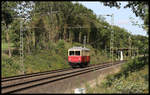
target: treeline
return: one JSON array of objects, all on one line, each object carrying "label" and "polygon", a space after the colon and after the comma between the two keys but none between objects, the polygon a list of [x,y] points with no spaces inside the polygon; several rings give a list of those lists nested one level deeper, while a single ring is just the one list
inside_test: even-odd
[{"label": "treeline", "polygon": [[[84,41],[84,36],[86,36],[86,42],[87,44],[91,44],[94,48],[96,48],[100,50],[109,49],[110,45],[110,37],[111,31],[114,31],[114,47],[121,48],[128,48],[129,46],[128,40],[129,36],[131,36],[132,42],[132,46],[140,49],[142,47],[148,47],[148,38],[144,36],[136,36],[131,34],[124,29],[114,25],[112,29],[111,26],[108,22],[106,22],[104,18],[93,13],[93,11],[89,9],[78,3],[66,2],[36,2],[38,1],[31,2],[23,2],[19,1],[13,2],[6,1],[8,2],[3,2],[1,3],[2,7],[2,24],[1,22],[2,29],[2,40],[6,43],[11,44],[9,43],[13,43],[15,48],[19,50],[20,44],[20,29],[23,33],[24,47],[25,53],[31,53],[38,50],[49,50],[51,46],[50,47],[51,43],[54,43],[61,39],[67,42],[73,43],[74,42],[83,43]],[[23,17],[26,19],[15,19],[22,17]],[[11,47],[9,47],[9,50],[11,54]]]}]

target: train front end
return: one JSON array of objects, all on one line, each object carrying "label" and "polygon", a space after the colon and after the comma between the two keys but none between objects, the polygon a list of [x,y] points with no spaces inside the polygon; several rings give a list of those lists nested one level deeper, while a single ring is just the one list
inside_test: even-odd
[{"label": "train front end", "polygon": [[89,50],[85,49],[87,48],[77,47],[72,47],[74,48],[70,48],[68,51],[68,60],[69,66],[70,64],[73,68],[78,66],[83,67],[87,65],[88,65],[88,64],[90,61]]}]

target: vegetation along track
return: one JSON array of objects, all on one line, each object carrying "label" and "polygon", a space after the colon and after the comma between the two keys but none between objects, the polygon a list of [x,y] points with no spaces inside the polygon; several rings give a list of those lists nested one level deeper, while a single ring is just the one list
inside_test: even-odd
[{"label": "vegetation along track", "polygon": [[38,74],[38,73],[31,74],[25,75],[23,75],[13,77],[15,78],[11,77],[1,80],[1,82],[2,86],[1,84],[2,93],[12,93],[26,89],[32,89],[32,87],[43,85],[49,83],[60,80],[75,76],[86,73],[90,72],[104,68],[109,67],[116,64],[122,63],[125,61],[117,61],[117,62],[104,64],[100,64],[88,66],[87,68],[82,68],[72,69],[70,68],[62,70],[64,69],[62,69],[54,71],[42,73],[42,72]]}]

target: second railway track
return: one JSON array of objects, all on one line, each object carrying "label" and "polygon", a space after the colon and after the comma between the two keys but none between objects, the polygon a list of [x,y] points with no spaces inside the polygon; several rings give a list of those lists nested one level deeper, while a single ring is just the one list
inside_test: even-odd
[{"label": "second railway track", "polygon": [[32,87],[34,87],[42,85],[56,81],[64,79],[75,76],[79,75],[93,71],[108,67],[110,67],[110,66],[124,62],[125,61],[120,61],[122,62],[114,62],[113,64],[111,63],[103,64],[93,65],[86,68],[69,69],[61,70],[54,71],[50,73],[49,71],[49,73],[47,72],[39,74],[35,74],[35,75],[33,74],[32,76],[30,75],[17,77],[13,78],[3,79],[1,83],[2,85],[1,84],[2,93],[12,93],[26,89],[32,89]]}]

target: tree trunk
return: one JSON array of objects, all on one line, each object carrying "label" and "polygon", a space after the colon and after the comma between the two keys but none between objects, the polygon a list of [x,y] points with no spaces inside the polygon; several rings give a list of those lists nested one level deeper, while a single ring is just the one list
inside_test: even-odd
[{"label": "tree trunk", "polygon": [[79,43],[81,43],[82,32],[79,32]]},{"label": "tree trunk", "polygon": [[27,39],[27,43],[28,51],[28,55],[30,52],[30,40],[28,36]]},{"label": "tree trunk", "polygon": [[73,35],[72,37],[72,32],[69,32],[69,40],[72,44],[72,39]]},{"label": "tree trunk", "polygon": [[49,37],[48,35],[50,41],[51,39],[51,31],[49,31]]},{"label": "tree trunk", "polygon": [[59,38],[59,26],[56,26],[56,34],[54,40],[55,44],[56,42]]},{"label": "tree trunk", "polygon": [[7,31],[6,36],[8,45],[9,57],[10,58],[12,54],[11,54],[10,41],[8,32]]},{"label": "tree trunk", "polygon": [[35,44],[35,33],[33,31],[32,36],[32,40],[34,49],[36,47]]},{"label": "tree trunk", "polygon": [[49,40],[46,34],[45,35],[45,43],[47,51],[49,48],[49,43],[48,45],[49,41]]},{"label": "tree trunk", "polygon": [[67,33],[66,35],[67,29],[67,24],[65,24],[64,27],[64,33],[63,34],[65,42],[66,41],[66,37]]},{"label": "tree trunk", "polygon": [[89,43],[90,37],[90,32],[88,30],[87,39],[87,43]]},{"label": "tree trunk", "polygon": [[54,32],[53,34],[53,28],[54,26],[52,24],[51,29],[51,40],[53,43],[53,38],[54,34],[53,36]]}]

